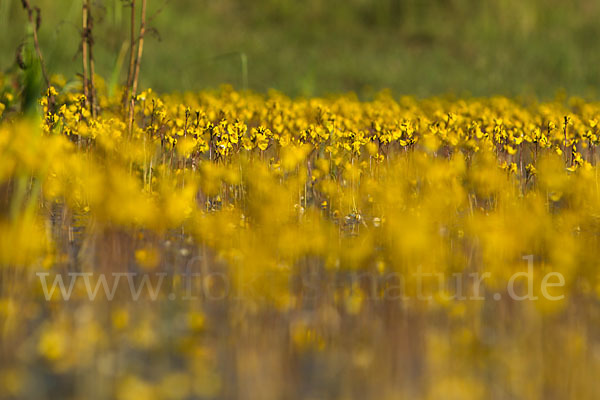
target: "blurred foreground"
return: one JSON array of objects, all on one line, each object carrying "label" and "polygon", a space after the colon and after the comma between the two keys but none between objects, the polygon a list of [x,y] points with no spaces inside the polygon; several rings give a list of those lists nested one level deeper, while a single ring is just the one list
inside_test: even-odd
[{"label": "blurred foreground", "polygon": [[137,96],[132,129],[122,116],[119,93],[110,98],[100,93],[100,117],[92,119],[81,96],[61,87],[42,100],[43,120],[24,121],[7,112],[0,126],[0,386],[6,399],[318,399],[412,398],[435,399],[592,399],[600,397],[600,286],[598,278],[600,198],[598,160],[600,104],[580,101],[523,104],[504,98],[449,100],[403,98],[397,101],[383,93],[367,103],[350,96],[293,100],[274,91],[267,96],[225,90],[159,97],[149,90]]}]

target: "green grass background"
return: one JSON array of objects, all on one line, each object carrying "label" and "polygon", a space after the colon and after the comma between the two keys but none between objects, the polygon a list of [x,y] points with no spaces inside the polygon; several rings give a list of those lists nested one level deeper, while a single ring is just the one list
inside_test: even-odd
[{"label": "green grass background", "polygon": [[[247,57],[248,87],[260,91],[275,88],[293,96],[353,91],[363,96],[388,87],[396,94],[430,95],[451,93],[458,95],[532,95],[551,98],[561,88],[569,94],[597,98],[600,85],[600,2],[592,0],[428,0],[171,0],[149,0],[149,16],[156,15],[150,23],[154,33],[146,41],[141,76],[143,86],[162,91],[196,90],[231,82],[236,88],[243,88],[241,52]],[[70,77],[81,71],[78,36],[81,22],[81,2],[74,0],[30,0],[42,9],[41,45],[50,71]],[[112,74],[121,45],[128,40],[128,12],[121,0],[94,0],[93,7],[96,22],[95,41],[97,72],[105,78]],[[0,0],[0,70],[15,70],[14,56],[16,47],[26,36],[26,16],[18,0]]]}]

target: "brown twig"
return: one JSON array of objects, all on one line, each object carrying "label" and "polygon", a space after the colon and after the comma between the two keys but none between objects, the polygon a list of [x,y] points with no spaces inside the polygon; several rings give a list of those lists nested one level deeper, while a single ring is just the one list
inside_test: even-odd
[{"label": "brown twig", "polygon": [[90,96],[91,113],[94,118],[98,115],[97,114],[98,109],[96,87],[95,82],[95,66],[93,54],[93,46],[94,42],[92,33],[93,31],[93,25],[94,21],[89,4],[89,0],[85,0],[88,5],[88,26],[86,38],[88,43],[89,70],[90,74],[90,88],[89,92]]},{"label": "brown twig", "polygon": [[135,46],[136,42],[135,21],[135,0],[131,0],[131,5],[130,30],[130,51],[129,66],[127,80],[123,97],[123,104],[124,108],[129,106],[130,103],[129,98],[129,92],[131,88],[132,84],[133,77],[135,65]]},{"label": "brown twig", "polygon": [[147,0],[142,0],[141,18],[141,22],[139,34],[138,51],[135,66],[135,71],[132,84],[132,97],[136,96],[138,84],[140,68],[143,51],[144,40],[145,30],[146,8]]},{"label": "brown twig", "polygon": [[162,6],[157,9],[147,20],[148,25],[149,24],[152,23],[155,19],[169,4],[172,0],[165,0]]},{"label": "brown twig", "polygon": [[565,163],[568,167],[569,163],[569,156],[567,151],[568,141],[568,126],[569,120],[568,116],[564,116],[564,153]]},{"label": "brown twig", "polygon": [[[27,11],[29,23],[32,25],[33,31],[33,35],[34,45],[40,64],[42,72],[46,85],[47,90],[50,86],[50,80],[46,69],[45,64],[40,48],[38,38],[38,30],[41,24],[41,13],[39,7],[32,8],[28,1],[29,0],[21,0],[23,8]],[[34,11],[35,13],[35,22],[34,19]]]},{"label": "brown twig", "polygon": [[82,47],[83,69],[83,90],[85,98],[85,104],[86,108],[90,109],[89,77],[88,66],[89,59],[88,48],[89,43],[88,38],[88,25],[89,7],[88,0],[83,0],[82,17]]},{"label": "brown twig", "polygon": [[139,79],[139,75],[141,63],[141,59],[143,54],[144,37],[145,33],[146,11],[147,0],[142,0],[141,11],[140,27],[138,45],[138,49],[137,56],[135,62],[135,68],[131,86],[131,99],[129,105],[129,132],[131,133],[133,129],[134,106],[134,102],[137,91]]}]

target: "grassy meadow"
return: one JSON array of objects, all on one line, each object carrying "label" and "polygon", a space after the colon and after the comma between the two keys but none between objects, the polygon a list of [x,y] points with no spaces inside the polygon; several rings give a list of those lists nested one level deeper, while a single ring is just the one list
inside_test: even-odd
[{"label": "grassy meadow", "polygon": [[[242,90],[244,83],[240,53],[247,56],[247,84],[250,89],[264,91],[273,88],[292,96],[306,96],[353,91],[366,97],[386,87],[400,94],[412,94],[420,97],[450,93],[457,95],[526,95],[552,99],[560,88],[571,95],[596,96],[600,80],[596,67],[600,62],[596,39],[600,34],[597,21],[600,16],[600,5],[590,0],[561,1],[551,0],[484,2],[468,0],[441,1],[391,0],[309,0],[302,2],[286,0],[190,0],[158,1],[148,3],[149,24],[154,30],[147,41],[141,80],[144,86],[163,92],[197,90],[229,83]],[[78,50],[81,27],[81,6],[79,2],[35,1],[42,10],[41,42],[51,71],[70,78],[81,72]],[[122,46],[128,44],[128,10],[122,1],[93,1],[96,24],[96,60],[98,73],[107,79],[113,74]],[[13,67],[16,45],[26,37],[27,25],[19,0],[3,0],[0,6],[0,70]]]}]

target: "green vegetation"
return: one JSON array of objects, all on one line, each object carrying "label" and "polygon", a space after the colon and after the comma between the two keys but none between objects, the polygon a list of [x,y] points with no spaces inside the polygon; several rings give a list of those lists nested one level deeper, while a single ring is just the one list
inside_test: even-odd
[{"label": "green vegetation", "polygon": [[[243,89],[242,53],[248,58],[248,88],[261,91],[274,87],[291,95],[315,95],[332,92],[356,91],[363,96],[385,87],[398,94],[409,93],[421,96],[444,93],[483,95],[495,94],[552,97],[560,87],[570,93],[595,98],[600,84],[600,52],[596,51],[596,38],[600,36],[600,3],[589,0],[560,1],[556,0],[510,0],[487,2],[473,0],[429,1],[407,0],[304,0],[182,0],[174,1],[154,0],[149,3],[149,15],[155,38],[147,39],[141,78],[143,86],[165,91],[214,87],[226,82]],[[59,72],[68,78],[81,70],[79,48],[82,4],[76,1],[37,0],[31,2],[42,9],[41,44],[51,73]],[[98,74],[106,78],[111,76],[121,48],[127,41],[127,11],[122,0],[99,0],[92,3],[95,20],[95,55]],[[18,0],[0,1],[0,70],[15,69],[14,55],[17,46],[26,36],[26,16]],[[123,67],[121,78],[127,73]]]}]

